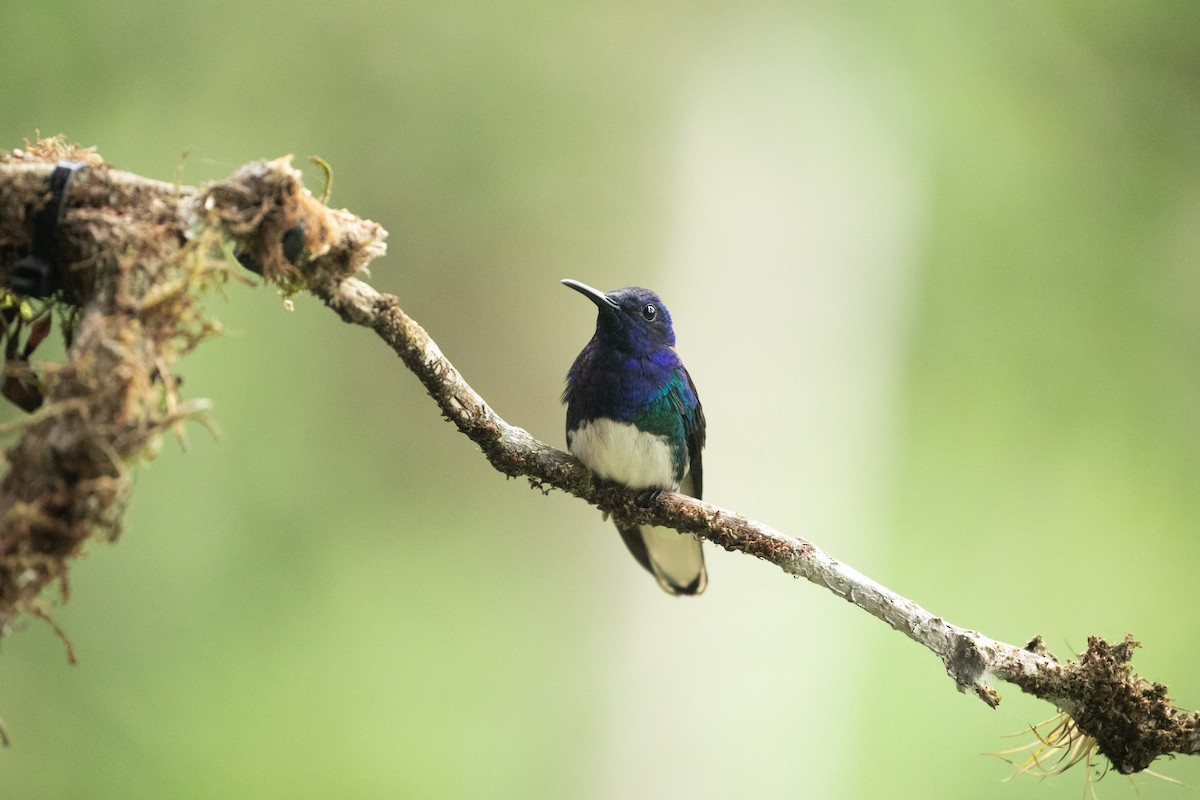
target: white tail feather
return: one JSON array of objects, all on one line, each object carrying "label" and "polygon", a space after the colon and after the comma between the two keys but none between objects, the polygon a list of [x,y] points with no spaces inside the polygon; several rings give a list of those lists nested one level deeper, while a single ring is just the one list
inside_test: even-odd
[{"label": "white tail feather", "polygon": [[663,589],[672,594],[699,594],[705,590],[707,578],[701,541],[691,534],[683,534],[671,529],[659,527],[642,526],[641,530],[654,576]]}]

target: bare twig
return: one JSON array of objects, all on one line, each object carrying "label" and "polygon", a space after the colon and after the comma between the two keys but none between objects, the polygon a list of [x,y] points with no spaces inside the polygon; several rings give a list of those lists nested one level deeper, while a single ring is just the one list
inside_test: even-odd
[{"label": "bare twig", "polygon": [[636,495],[614,486],[595,486],[584,468],[571,456],[539,441],[523,429],[507,423],[474,391],[419,324],[405,314],[396,297],[380,293],[361,281],[352,278],[313,284],[310,289],[346,321],[373,329],[420,379],[447,419],[479,446],[490,463],[505,475],[526,477],[536,487],[555,487],[624,517],[696,534],[726,549],[751,555],[824,587],[922,645],[939,657],[960,691],[971,692],[994,708],[1001,699],[989,682],[993,677],[1010,683],[1067,711],[1121,772],[1140,772],[1159,754],[1200,754],[1200,715],[1172,707],[1161,685],[1146,683],[1129,669],[1134,643],[1130,638],[1115,646],[1093,637],[1079,662],[1060,663],[1047,653],[1038,637],[1023,648],[995,640],[979,632],[954,625],[874,581],[801,538],[788,536],[750,518],[683,495],[669,493],[647,508]]},{"label": "bare twig", "polygon": [[[824,587],[935,653],[958,688],[995,707],[1001,698],[989,682],[999,678],[1064,710],[1120,772],[1138,772],[1162,754],[1200,754],[1200,715],[1173,707],[1163,686],[1143,681],[1129,666],[1135,644],[1130,637],[1114,646],[1094,637],[1077,662],[1060,663],[1045,650],[1039,637],[1020,648],[950,623],[870,579],[801,538],[787,536],[747,517],[683,495],[667,493],[647,507],[633,493],[611,485],[596,486],[577,460],[501,419],[468,384],[419,324],[404,313],[396,297],[380,293],[353,275],[383,250],[384,230],[345,212],[330,210],[303,190],[298,175],[287,160],[249,164],[227,180],[202,190],[172,186],[120,173],[108,173],[113,183],[133,190],[113,194],[105,209],[119,217],[174,198],[174,211],[164,215],[176,243],[194,241],[198,231],[216,232],[233,239],[242,264],[281,284],[287,291],[310,290],[347,322],[372,329],[418,377],[447,419],[479,446],[488,461],[504,475],[525,477],[536,487],[561,489],[601,508],[639,522],[657,524],[700,536],[728,550],[743,552]],[[27,208],[37,203],[38,183],[15,189],[26,165],[0,164],[0,209]],[[79,262],[101,263],[114,258],[109,242],[91,230],[79,230],[77,243]],[[25,241],[0,223],[0,282]],[[19,462],[20,449],[8,450],[10,472],[50,469],[45,462]],[[0,600],[5,600],[4,581],[18,579],[0,563]],[[171,421],[160,415],[145,431],[153,437]],[[12,514],[13,505],[0,484],[0,514]],[[100,459],[129,460],[125,450],[108,448]],[[0,606],[0,619],[14,610]],[[110,463],[104,474],[120,474]],[[10,542],[6,516],[6,520],[3,541]],[[36,493],[23,502],[37,503]],[[25,440],[36,433],[30,425]]]}]

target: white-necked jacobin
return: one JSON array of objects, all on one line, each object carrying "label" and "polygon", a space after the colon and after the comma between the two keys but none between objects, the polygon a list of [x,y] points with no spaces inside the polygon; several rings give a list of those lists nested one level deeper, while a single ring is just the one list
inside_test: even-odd
[{"label": "white-necked jacobin", "polygon": [[[701,498],[702,488],[701,451],[705,442],[705,418],[693,383],[676,350],[671,315],[655,293],[635,286],[604,293],[577,281],[563,280],[563,284],[587,296],[599,309],[595,333],[569,369],[563,399],[567,406],[566,433],[568,448],[597,478],[653,493],[670,490]],[[663,589],[672,595],[693,595],[704,591],[707,579],[701,542],[691,535],[664,528],[633,524],[616,519],[616,526],[633,557],[652,574]]]}]

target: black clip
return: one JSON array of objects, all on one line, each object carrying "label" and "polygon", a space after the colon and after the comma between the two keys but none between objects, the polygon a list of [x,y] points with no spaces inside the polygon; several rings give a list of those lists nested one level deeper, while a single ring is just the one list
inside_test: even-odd
[{"label": "black clip", "polygon": [[33,219],[32,253],[17,260],[12,267],[10,283],[13,291],[20,295],[41,298],[47,297],[58,287],[57,272],[58,260],[56,256],[58,229],[64,215],[66,200],[71,185],[77,173],[86,166],[85,162],[59,161],[49,178],[50,199]]}]

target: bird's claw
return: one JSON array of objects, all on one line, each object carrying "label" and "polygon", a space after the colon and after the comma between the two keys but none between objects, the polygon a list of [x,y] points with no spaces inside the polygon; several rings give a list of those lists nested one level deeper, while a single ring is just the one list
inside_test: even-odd
[{"label": "bird's claw", "polygon": [[664,492],[664,490],[659,488],[650,488],[641,492],[636,496],[635,501],[640,508],[648,508],[657,502]]}]

